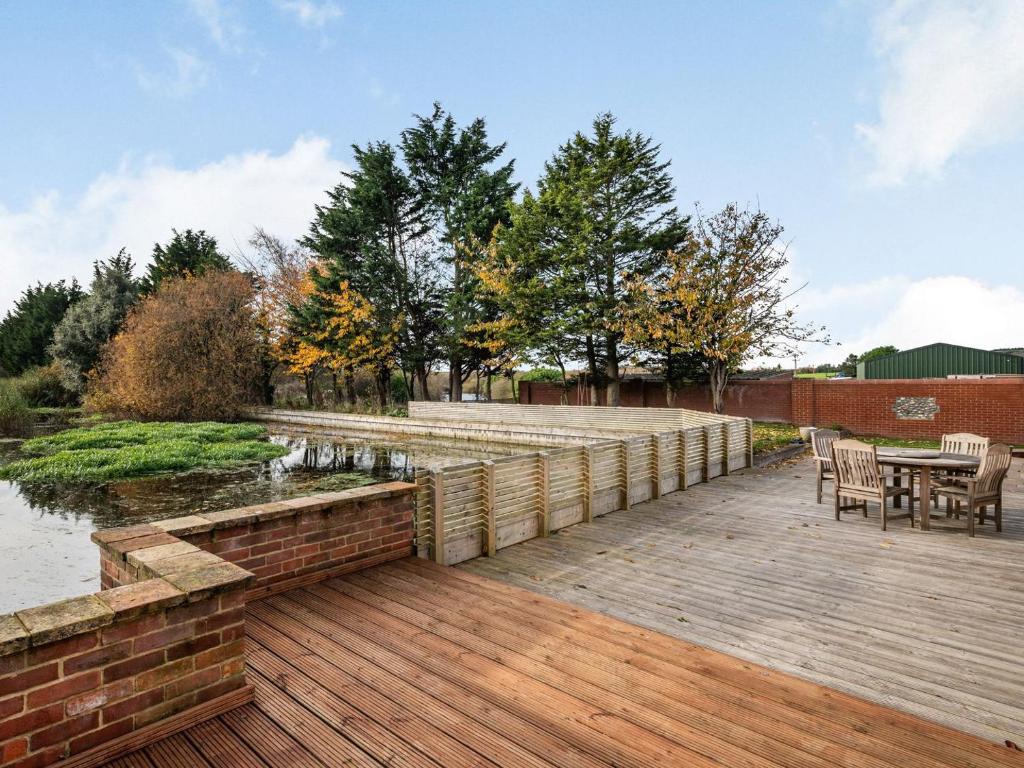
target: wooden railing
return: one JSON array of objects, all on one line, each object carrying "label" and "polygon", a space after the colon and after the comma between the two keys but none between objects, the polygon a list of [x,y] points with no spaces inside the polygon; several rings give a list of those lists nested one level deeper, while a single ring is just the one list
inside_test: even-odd
[{"label": "wooden railing", "polygon": [[492,555],[499,549],[605,514],[620,510],[752,464],[752,425],[748,419],[724,418],[707,424],[596,439],[591,442],[432,470],[417,470],[416,539],[418,554],[444,564],[453,564],[482,555]]}]

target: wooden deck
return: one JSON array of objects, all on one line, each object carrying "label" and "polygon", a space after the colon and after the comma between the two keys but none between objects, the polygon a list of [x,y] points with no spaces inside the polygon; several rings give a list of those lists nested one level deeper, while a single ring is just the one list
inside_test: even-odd
[{"label": "wooden deck", "polygon": [[1000,743],[1009,738],[1024,748],[1024,486],[1021,461],[1015,459],[1005,489],[1004,531],[999,535],[989,521],[972,541],[961,531],[911,529],[904,519],[881,531],[876,506],[866,521],[859,513],[847,513],[836,523],[830,503],[814,504],[814,469],[804,460],[774,469],[746,471],[596,520],[459,566],[473,573],[495,578],[920,716]]},{"label": "wooden deck", "polygon": [[117,768],[377,766],[561,766],[568,768],[595,766],[894,766],[911,767],[1023,765],[1024,754],[749,663],[496,581],[419,560],[404,560],[251,603],[249,610],[249,675],[256,688],[256,702],[110,763]]}]

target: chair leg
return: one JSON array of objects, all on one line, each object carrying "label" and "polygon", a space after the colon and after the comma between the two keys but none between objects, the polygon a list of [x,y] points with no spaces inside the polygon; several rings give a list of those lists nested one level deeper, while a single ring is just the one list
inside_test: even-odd
[{"label": "chair leg", "polygon": [[979,510],[978,521],[979,525],[984,525],[986,520],[987,512],[987,505],[982,505]]},{"label": "chair leg", "polygon": [[[886,532],[887,526],[887,497],[883,490],[880,500],[881,514],[881,530]],[[866,514],[866,506],[865,508],[865,516]]]},{"label": "chair leg", "polygon": [[908,506],[911,528],[914,528],[914,513],[915,509],[914,498],[914,483],[913,474],[911,473],[909,478],[908,491]]},{"label": "chair leg", "polygon": [[966,508],[968,533],[969,537],[975,537],[975,512],[976,508],[973,493],[968,496],[967,510]]},{"label": "chair leg", "polygon": [[816,497],[818,505],[822,503],[823,485],[823,471],[820,462],[817,464],[816,479]]},{"label": "chair leg", "polygon": [[833,495],[834,495],[834,504],[835,518],[838,522],[840,519],[840,498],[838,488],[838,484],[836,484]]},{"label": "chair leg", "polygon": [[995,524],[997,533],[1002,531],[1002,501],[1001,497],[996,500],[995,505]]}]

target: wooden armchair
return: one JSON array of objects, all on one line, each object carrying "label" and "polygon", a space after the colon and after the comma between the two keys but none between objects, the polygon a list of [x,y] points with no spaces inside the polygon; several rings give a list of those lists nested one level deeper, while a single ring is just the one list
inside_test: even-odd
[{"label": "wooden armchair", "polygon": [[955,504],[958,510],[966,508],[968,533],[972,538],[975,534],[975,522],[976,514],[980,524],[984,524],[987,506],[994,505],[996,530],[1002,532],[1002,485],[1011,464],[1012,452],[1010,446],[1003,444],[996,444],[988,447],[974,476],[953,478],[935,488],[936,495],[944,496]]},{"label": "wooden armchair", "polygon": [[[894,486],[887,483],[890,478],[884,474],[878,462],[875,446],[855,440],[835,440],[831,445],[832,463],[835,475],[834,488],[835,517],[839,521],[841,512],[859,508],[867,518],[867,502],[879,503],[881,513],[881,530],[886,530],[888,521],[906,518],[914,525],[914,510],[913,477],[909,477],[908,486]],[[903,495],[908,495],[908,513],[889,516],[888,499]]]},{"label": "wooden armchair", "polygon": [[[960,454],[981,457],[985,455],[990,443],[989,438],[969,433],[955,433],[942,436],[940,451],[944,453]],[[973,476],[976,470],[949,470],[944,473],[944,479],[949,480],[956,477]],[[948,518],[952,513],[952,503],[947,497],[947,506],[946,513]],[[933,489],[932,499],[938,507],[938,497]]]},{"label": "wooden armchair", "polygon": [[818,505],[822,503],[823,489],[823,481],[828,480],[834,482],[834,472],[831,457],[831,445],[842,436],[836,430],[820,429],[811,433],[812,452],[816,467],[816,496]]},{"label": "wooden armchair", "polygon": [[941,452],[946,453],[960,454],[980,457],[984,455],[990,444],[989,438],[969,433],[956,433],[942,436],[941,447]]}]

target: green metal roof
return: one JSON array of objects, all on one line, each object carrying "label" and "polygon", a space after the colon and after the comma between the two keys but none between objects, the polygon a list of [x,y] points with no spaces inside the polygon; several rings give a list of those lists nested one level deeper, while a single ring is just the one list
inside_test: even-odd
[{"label": "green metal roof", "polygon": [[858,364],[858,378],[874,379],[943,378],[951,375],[1024,374],[1024,357],[1010,353],[972,348],[942,343],[938,343],[907,350]]}]

